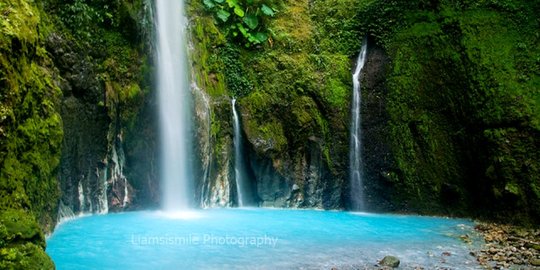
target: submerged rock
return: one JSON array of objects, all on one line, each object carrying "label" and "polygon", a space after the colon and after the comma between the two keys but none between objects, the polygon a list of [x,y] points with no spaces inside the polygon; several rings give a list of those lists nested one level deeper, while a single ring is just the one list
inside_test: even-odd
[{"label": "submerged rock", "polygon": [[393,268],[397,268],[399,266],[400,262],[400,261],[397,257],[393,256],[386,256],[378,263],[383,266],[388,266]]}]

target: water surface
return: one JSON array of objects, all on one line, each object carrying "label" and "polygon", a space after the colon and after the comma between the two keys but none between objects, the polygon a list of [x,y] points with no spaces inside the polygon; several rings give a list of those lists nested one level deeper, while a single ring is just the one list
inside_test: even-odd
[{"label": "water surface", "polygon": [[478,269],[474,256],[469,256],[470,246],[459,239],[459,235],[470,234],[473,224],[469,220],[410,216],[369,214],[331,211],[254,209],[216,209],[170,214],[159,212],[136,212],[83,217],[62,223],[47,240],[47,252],[53,259],[58,269],[296,269],[330,269],[334,267],[344,269],[372,267],[387,254],[401,258],[401,270],[422,266],[428,269],[446,268],[455,269]]}]

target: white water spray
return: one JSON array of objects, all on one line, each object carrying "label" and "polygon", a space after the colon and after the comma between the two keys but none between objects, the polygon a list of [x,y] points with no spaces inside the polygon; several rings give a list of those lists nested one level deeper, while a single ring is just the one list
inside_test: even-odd
[{"label": "white water spray", "polygon": [[366,60],[367,50],[367,38],[364,38],[359,56],[358,57],[355,71],[353,75],[353,94],[352,115],[352,119],[350,135],[350,178],[351,192],[352,206],[354,210],[365,210],[364,199],[363,174],[362,154],[361,153],[362,143],[361,139],[362,135],[361,128],[361,85],[360,76]]},{"label": "white water spray", "polygon": [[79,180],[78,185],[78,190],[79,208],[79,212],[84,212],[85,208],[85,201],[84,190],[82,182],[82,180]]},{"label": "white water spray", "polygon": [[238,202],[239,207],[245,206],[249,204],[247,196],[249,196],[249,191],[245,169],[244,164],[242,144],[242,138],[241,131],[240,122],[236,108],[236,99],[233,97],[232,102],[233,119],[234,139],[235,155],[235,171],[237,192]]},{"label": "white water spray", "polygon": [[186,209],[190,206],[192,193],[188,192],[190,188],[191,170],[189,163],[191,141],[190,136],[191,119],[190,114],[190,87],[188,76],[186,27],[187,23],[184,16],[184,4],[182,0],[156,0],[158,36],[158,84],[160,115],[161,156],[162,168],[161,175],[162,197],[162,206],[165,211],[177,211]]}]

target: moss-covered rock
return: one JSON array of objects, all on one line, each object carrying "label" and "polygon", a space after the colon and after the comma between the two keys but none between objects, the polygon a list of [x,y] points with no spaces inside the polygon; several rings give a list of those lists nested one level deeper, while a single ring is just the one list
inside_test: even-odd
[{"label": "moss-covered rock", "polygon": [[3,269],[54,269],[54,264],[44,252],[46,246],[45,239],[41,228],[32,214],[22,210],[8,209],[3,209],[0,213],[0,267]]},{"label": "moss-covered rock", "polygon": [[[41,230],[51,232],[57,221],[58,202],[61,196],[66,204],[77,212],[83,203],[78,202],[78,180],[82,174],[91,183],[92,176],[103,183],[102,176],[109,174],[111,182],[122,176],[125,159],[119,158],[122,154],[124,135],[140,129],[135,123],[150,94],[148,76],[149,70],[144,46],[149,34],[142,26],[147,20],[143,1],[118,1],[113,3],[81,1],[60,4],[56,1],[16,1],[0,2],[0,208],[2,215],[2,240],[0,255],[0,269],[50,269],[55,267],[44,252],[45,244]],[[113,183],[110,190],[103,190],[100,194],[110,194],[112,203],[125,192]],[[58,175],[63,185],[59,189]],[[119,181],[128,186],[128,181]]]},{"label": "moss-covered rock", "polygon": [[[312,5],[308,1],[284,2],[276,5],[276,16],[265,23],[273,34],[266,44],[246,49],[242,43],[233,38],[223,38],[228,33],[201,4],[191,1],[190,8],[195,48],[193,60],[197,82],[213,99],[219,100],[221,96],[237,97],[243,130],[248,146],[251,177],[263,205],[305,207],[339,207],[343,206],[341,197],[346,170],[347,142],[347,124],[350,90],[350,48],[360,48],[360,39],[347,41],[339,50],[335,47],[343,40],[334,40],[327,33],[338,34],[326,28],[327,13],[336,12],[324,7],[333,3],[339,11],[339,17],[344,18],[352,13],[346,4],[337,4],[333,1],[315,1]],[[211,118],[213,130],[217,131],[223,127],[230,127],[230,115]],[[339,33],[348,33],[353,24],[351,19],[347,29]],[[301,188],[293,194],[291,188],[295,185]],[[221,149],[221,145],[215,145],[216,149]],[[208,36],[218,37],[209,40]]]},{"label": "moss-covered rock", "polygon": [[[524,1],[490,1],[479,3],[463,1],[442,1],[401,4],[384,0],[365,3],[360,12],[365,20],[362,24],[365,31],[373,35],[376,43],[384,47],[390,58],[386,83],[388,93],[385,97],[386,108],[390,117],[387,124],[391,131],[388,140],[395,163],[395,171],[390,171],[387,178],[391,183],[397,209],[406,209],[428,213],[440,213],[464,215],[477,215],[521,223],[538,223],[539,212],[535,210],[539,200],[534,191],[539,182],[537,158],[539,151],[537,122],[539,89],[537,56],[539,55],[537,35],[531,34],[539,27],[532,10],[538,9],[538,4]],[[374,17],[386,17],[387,22],[373,23]]]},{"label": "moss-covered rock", "polygon": [[[197,79],[207,92],[216,96],[237,96],[243,122],[243,129],[252,151],[250,158],[258,186],[266,190],[263,200],[279,200],[283,205],[308,198],[305,171],[311,161],[311,153],[319,152],[324,162],[315,166],[323,169],[318,176],[331,174],[330,184],[339,184],[342,198],[336,205],[343,206],[347,200],[347,165],[351,61],[359,51],[362,35],[369,35],[370,50],[367,70],[363,78],[363,94],[364,139],[370,141],[364,145],[368,203],[380,210],[412,211],[432,214],[508,216],[509,209],[518,208],[523,210],[511,213],[515,222],[538,222],[538,213],[534,210],[538,202],[538,162],[534,162],[538,154],[538,49],[537,21],[532,10],[538,10],[538,4],[520,0],[478,2],[462,1],[346,1],[317,0],[309,1],[281,2],[275,16],[267,25],[273,34],[267,44],[246,49],[234,39],[227,39],[227,33],[199,3],[190,2],[197,45],[194,55]],[[211,126],[221,127],[228,117],[215,117]],[[297,195],[292,193],[293,184],[300,188]]]},{"label": "moss-covered rock", "polygon": [[55,222],[58,193],[58,186],[55,178],[60,152],[60,144],[63,136],[61,119],[57,108],[61,91],[54,83],[52,67],[43,45],[43,37],[39,35],[39,30],[48,27],[41,19],[41,13],[34,3],[25,1],[12,1],[1,4],[2,28],[0,35],[0,106],[2,113],[0,117],[0,208],[5,209],[25,209],[31,212],[47,231],[52,230]]}]

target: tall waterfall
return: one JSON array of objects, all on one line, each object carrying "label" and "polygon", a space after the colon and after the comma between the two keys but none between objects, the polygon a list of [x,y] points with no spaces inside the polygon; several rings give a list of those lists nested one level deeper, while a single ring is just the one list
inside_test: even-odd
[{"label": "tall waterfall", "polygon": [[238,206],[242,207],[250,204],[249,195],[249,183],[246,176],[245,162],[243,156],[242,137],[241,132],[241,128],[238,115],[236,108],[236,99],[232,98],[233,124],[234,133],[235,161],[235,171],[237,192],[238,202]]},{"label": "tall waterfall", "polygon": [[190,206],[192,194],[189,190],[191,185],[192,171],[189,160],[191,153],[191,140],[190,136],[191,120],[190,111],[191,103],[190,86],[188,76],[186,29],[187,22],[184,16],[184,1],[180,0],[175,1],[169,0],[156,0],[158,39],[158,80],[161,151],[161,172],[162,206],[164,210],[169,211],[183,210]]},{"label": "tall waterfall", "polygon": [[352,116],[352,120],[350,133],[350,180],[352,204],[353,210],[365,210],[364,199],[362,154],[361,153],[362,143],[361,139],[362,135],[361,128],[361,87],[360,76],[365,63],[367,52],[367,38],[364,38],[360,53],[358,57],[355,71],[353,75],[353,93]]}]

